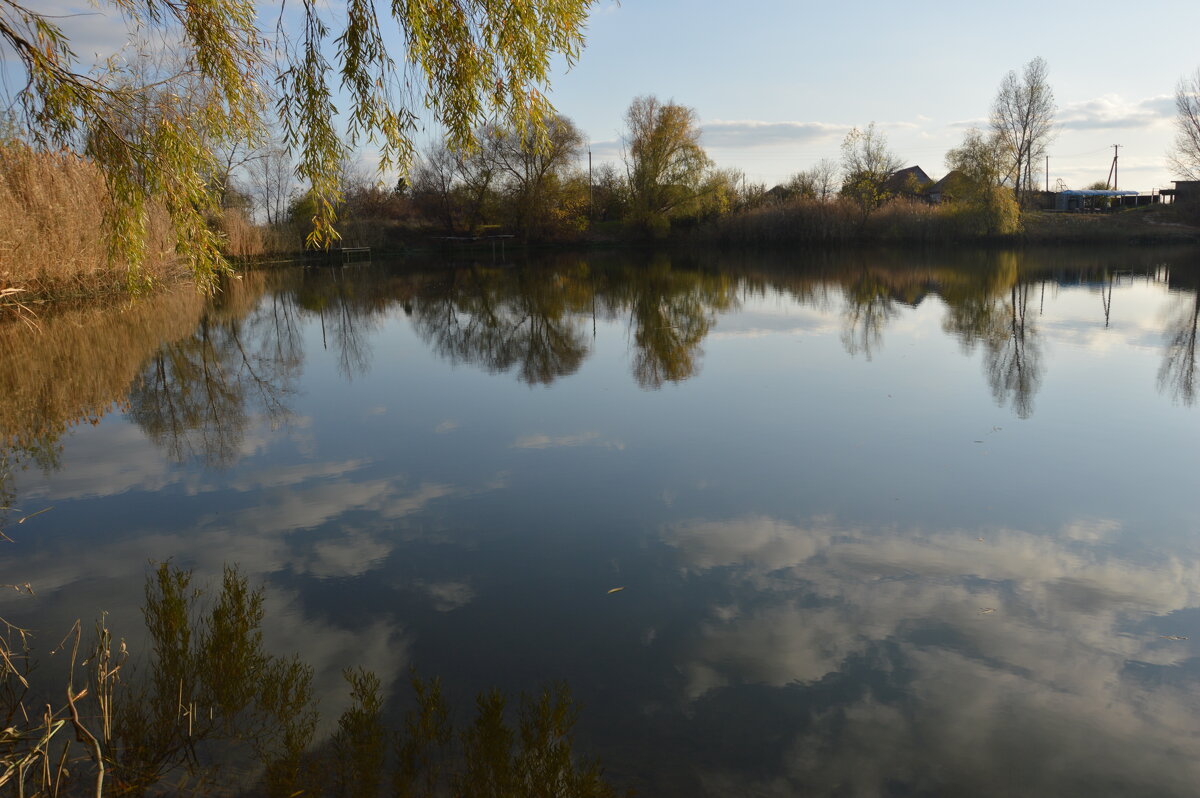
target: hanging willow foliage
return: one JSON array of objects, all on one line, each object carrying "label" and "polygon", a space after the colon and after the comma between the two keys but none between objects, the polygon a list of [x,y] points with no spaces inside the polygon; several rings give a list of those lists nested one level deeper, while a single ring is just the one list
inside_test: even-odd
[{"label": "hanging willow foliage", "polygon": [[[348,154],[357,144],[370,141],[380,148],[382,169],[408,170],[419,120],[424,116],[444,128],[451,147],[468,151],[476,146],[474,130],[495,117],[542,138],[550,107],[544,96],[554,56],[573,64],[582,49],[587,12],[596,0],[390,0],[384,16],[397,26],[404,54],[394,57],[388,50],[375,0],[347,0],[335,15],[322,0],[302,0],[298,12],[283,8],[271,34],[261,31],[254,0],[100,0],[124,15],[131,31],[163,30],[178,39],[177,55],[169,74],[135,75],[114,60],[96,70],[81,67],[63,31],[50,17],[12,0],[0,0],[0,42],[14,52],[28,79],[16,97],[30,133],[40,146],[78,152],[103,170],[113,201],[108,220],[113,256],[128,261],[134,280],[145,252],[147,203],[162,202],[172,218],[179,252],[202,282],[226,268],[216,235],[204,221],[216,204],[212,176],[220,173],[217,150],[231,143],[256,145],[262,142],[273,103],[288,145],[297,157],[296,175],[309,189],[315,211],[309,246],[327,247],[337,239],[335,210],[339,201],[339,176]],[[333,99],[339,91],[349,104],[340,114]]]}]

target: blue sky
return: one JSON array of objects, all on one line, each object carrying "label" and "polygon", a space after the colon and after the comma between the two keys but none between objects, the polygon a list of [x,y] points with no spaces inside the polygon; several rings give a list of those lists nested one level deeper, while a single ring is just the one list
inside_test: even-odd
[{"label": "blue sky", "polygon": [[851,126],[878,122],[902,161],[919,164],[935,179],[945,172],[944,153],[960,141],[966,124],[983,123],[1004,74],[1037,56],[1046,58],[1058,108],[1059,132],[1050,149],[1050,177],[1075,187],[1106,178],[1115,144],[1120,144],[1121,187],[1148,190],[1170,184],[1164,156],[1172,141],[1173,95],[1178,79],[1200,67],[1200,5],[1195,2],[990,3],[910,2],[860,2],[833,4],[747,0],[741,3],[628,0],[598,5],[590,21],[587,47],[579,64],[553,82],[552,101],[591,136],[596,157],[618,157],[623,112],[634,95],[653,94],[696,108],[704,126],[703,142],[718,165],[743,169],[749,180],[772,184],[824,157],[838,158],[841,138]]},{"label": "blue sky", "polygon": [[[1180,78],[1200,67],[1200,5],[1193,0],[1148,0],[1139,6],[1102,0],[1086,4],[1033,2],[952,3],[929,0],[827,4],[773,0],[716,3],[709,0],[599,0],[589,22],[587,48],[573,70],[560,69],[553,82],[551,101],[590,136],[596,161],[619,160],[624,111],[635,96],[651,93],[695,108],[703,124],[702,143],[719,166],[741,169],[750,181],[773,184],[825,157],[838,159],[840,142],[850,127],[876,121],[905,165],[918,163],[935,179],[944,173],[944,152],[958,143],[969,123],[983,124],[1002,76],[1038,55],[1046,59],[1058,107],[1059,134],[1049,150],[1051,185],[1061,179],[1074,188],[1106,178],[1115,144],[1120,144],[1121,187],[1145,190],[1170,185],[1164,156],[1172,141],[1173,93]],[[124,29],[118,14],[88,15],[64,21],[80,54],[111,51]],[[76,9],[79,0],[30,0],[31,7],[51,13]],[[341,0],[329,0],[336,21]]]}]

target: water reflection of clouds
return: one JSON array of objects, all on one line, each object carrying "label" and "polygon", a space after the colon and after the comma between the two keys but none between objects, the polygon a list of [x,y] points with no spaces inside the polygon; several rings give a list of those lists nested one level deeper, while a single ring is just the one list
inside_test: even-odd
[{"label": "water reflection of clouds", "polygon": [[1131,348],[1158,352],[1162,346],[1162,327],[1139,321],[1114,323],[1105,329],[1102,319],[1086,321],[1058,320],[1047,321],[1039,319],[1039,330],[1047,339],[1095,353],[1119,352]]},{"label": "water reflection of clouds", "polygon": [[70,468],[62,468],[51,481],[25,478],[21,481],[34,483],[27,488],[22,485],[21,494],[24,498],[51,501],[61,501],[69,499],[111,496],[133,490],[157,491],[187,479],[186,473],[173,467],[137,427],[122,423],[104,423],[88,430],[88,434],[71,436],[65,448],[64,462]]},{"label": "water reflection of clouds", "polygon": [[534,433],[519,437],[511,444],[511,448],[536,450],[543,449],[584,446],[593,446],[602,448],[624,450],[625,444],[621,441],[603,439],[598,431],[588,431],[583,433],[553,436],[545,433]]},{"label": "water reflection of clouds", "polygon": [[443,484],[425,483],[414,489],[408,488],[403,478],[380,478],[356,481],[341,479],[306,485],[304,490],[276,489],[265,492],[257,506],[239,511],[221,524],[258,537],[319,527],[352,511],[373,512],[379,519],[394,520],[418,512],[435,499],[465,493],[462,489]]},{"label": "water reflection of clouds", "polygon": [[[87,434],[75,434],[65,440],[62,464],[51,480],[25,479],[29,487],[22,486],[21,495],[27,498],[51,501],[108,497],[132,491],[156,492],[173,485],[181,485],[188,494],[204,493],[229,487],[242,491],[293,484],[318,476],[331,476],[361,467],[365,461],[347,461],[343,463],[305,463],[297,466],[275,467],[237,473],[236,479],[226,480],[211,472],[200,472],[174,465],[137,425],[110,420],[87,430]],[[310,436],[301,431],[311,423],[311,419],[298,417],[288,425],[295,428],[285,433],[265,423],[256,424],[239,443],[236,460],[241,461],[265,452],[284,436],[303,453]]]},{"label": "water reflection of clouds", "polygon": [[476,594],[469,581],[461,580],[451,580],[432,582],[417,580],[413,585],[426,594],[431,601],[433,608],[439,612],[448,612],[467,605],[475,598]]},{"label": "water reflection of clouds", "polygon": [[[403,477],[354,480],[346,477],[366,465],[366,461],[341,461],[273,469],[260,473],[254,489],[262,489],[256,505],[239,510],[200,516],[169,534],[150,529],[102,541],[90,540],[87,558],[65,556],[62,546],[48,546],[27,555],[22,562],[22,582],[30,581],[39,592],[51,592],[97,575],[140,583],[147,562],[170,560],[201,573],[219,573],[226,564],[234,564],[253,581],[284,570],[321,578],[356,577],[381,566],[400,539],[394,524],[399,520],[426,510],[432,502],[448,498],[462,498],[504,488],[508,482],[505,473],[499,473],[475,488],[428,482],[411,484]],[[304,533],[319,529],[319,536]]]},{"label": "water reflection of clouds", "polygon": [[[876,794],[888,777],[919,779],[929,760],[968,758],[973,764],[939,783],[973,783],[984,793],[989,783],[1009,777],[996,769],[1012,759],[1012,747],[1035,743],[1030,759],[1029,788],[1079,783],[1077,776],[1056,767],[1092,768],[1128,779],[1134,773],[1169,791],[1200,775],[1200,765],[1185,766],[1186,773],[1156,775],[1153,762],[1165,768],[1180,748],[1200,741],[1194,718],[1200,707],[1192,676],[1174,680],[1132,677],[1139,668],[1190,668],[1192,643],[1164,640],[1166,616],[1200,605],[1200,564],[1172,557],[1139,564],[1087,544],[1114,535],[1121,526],[1111,519],[1083,519],[1065,525],[1059,537],[1042,537],[1012,529],[934,532],[845,528],[825,518],[800,526],[764,516],[725,521],[693,520],[665,528],[662,535],[688,571],[722,585],[682,663],[685,696],[699,713],[725,690],[753,683],[785,690],[778,700],[808,701],[825,687],[865,665],[899,690],[886,699],[869,692],[796,729],[781,765],[791,771],[789,790],[818,774],[859,782],[858,794]],[[878,768],[854,775],[849,771],[881,757],[864,755],[865,750],[884,752]],[[1088,761],[1098,750],[1116,758],[1099,765]],[[1080,741],[1084,728],[1097,747]],[[817,750],[833,759],[811,760]],[[713,773],[714,784],[731,775]]]}]

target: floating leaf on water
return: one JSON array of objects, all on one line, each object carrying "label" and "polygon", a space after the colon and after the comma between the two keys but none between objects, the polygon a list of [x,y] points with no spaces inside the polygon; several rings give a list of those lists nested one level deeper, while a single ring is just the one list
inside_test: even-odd
[{"label": "floating leaf on water", "polygon": [[977,537],[976,541],[977,540],[979,542],[984,542],[984,538],[982,537]]},{"label": "floating leaf on water", "polygon": [[995,608],[985,607],[979,609],[979,614],[989,614],[995,612]]},{"label": "floating leaf on water", "polygon": [[611,589],[608,590],[607,593],[610,594],[618,592],[624,590],[624,589],[623,585],[619,587],[615,587]]},{"label": "floating leaf on water", "polygon": [[1181,641],[1188,640],[1187,636],[1173,635],[1160,635],[1159,638],[1174,641]]}]

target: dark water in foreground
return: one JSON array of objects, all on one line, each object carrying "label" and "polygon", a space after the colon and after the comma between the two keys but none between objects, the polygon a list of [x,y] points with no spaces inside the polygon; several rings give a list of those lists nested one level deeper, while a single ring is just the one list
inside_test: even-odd
[{"label": "dark water in foreground", "polygon": [[58,640],[73,620],[106,611],[137,654],[146,563],[167,558],[211,580],[229,563],[266,588],[266,642],[274,652],[297,652],[315,667],[324,711],[338,710],[342,668],[358,664],[376,672],[399,712],[410,665],[467,702],[483,686],[520,690],[565,678],[583,709],[576,748],[602,760],[610,781],[648,795],[1194,795],[1200,779],[1200,407],[1195,407],[1200,252],[1114,252],[702,259],[621,255],[585,256],[526,266],[459,263],[251,273],[209,304],[186,292],[104,310],[78,309],[0,331],[0,421],[9,440],[5,494],[23,513],[54,507],[7,533],[0,580],[37,589],[0,595],[0,615]]}]

